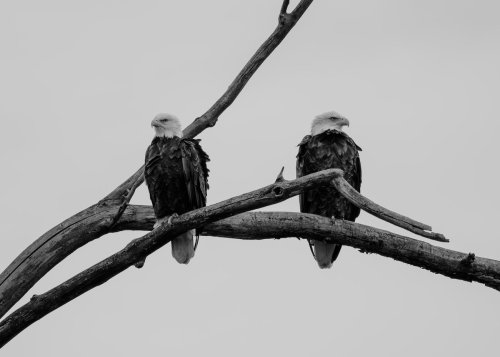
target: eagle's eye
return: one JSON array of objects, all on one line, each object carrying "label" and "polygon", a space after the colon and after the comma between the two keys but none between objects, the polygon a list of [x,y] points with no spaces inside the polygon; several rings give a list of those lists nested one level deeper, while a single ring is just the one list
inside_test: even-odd
[{"label": "eagle's eye", "polygon": [[159,120],[164,123],[167,122],[168,119],[164,118],[164,119]]}]

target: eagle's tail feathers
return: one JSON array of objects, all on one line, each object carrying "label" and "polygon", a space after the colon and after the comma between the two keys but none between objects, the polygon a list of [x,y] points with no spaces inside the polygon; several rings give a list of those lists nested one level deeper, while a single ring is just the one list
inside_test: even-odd
[{"label": "eagle's tail feathers", "polygon": [[339,253],[341,245],[328,243],[315,240],[317,241],[313,241],[314,248],[315,258],[318,264],[321,269],[331,268],[333,262],[337,257]]},{"label": "eagle's tail feathers", "polygon": [[172,254],[178,263],[183,264],[188,264],[190,260],[194,255],[194,242],[193,237],[195,233],[195,230],[190,230],[176,237],[171,241],[172,249]]}]

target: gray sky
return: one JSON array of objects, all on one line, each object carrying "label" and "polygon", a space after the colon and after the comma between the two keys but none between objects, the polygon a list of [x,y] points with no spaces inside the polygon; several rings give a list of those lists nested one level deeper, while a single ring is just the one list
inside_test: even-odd
[{"label": "gray sky", "polygon": [[[431,225],[451,239],[447,247],[500,260],[500,239],[497,229],[500,171],[498,167],[499,140],[500,26],[498,1],[435,0],[431,1],[316,1],[272,56],[264,64],[216,126],[201,135],[203,148],[211,155],[209,204],[271,183],[284,164],[286,178],[294,178],[296,145],[308,131],[313,115],[334,109],[350,119],[349,133],[362,148],[363,193],[382,205]],[[149,122],[157,112],[174,112],[186,125],[213,103],[275,26],[282,0],[164,1],[6,1],[0,5],[0,115],[1,213],[0,270],[7,266],[25,247],[52,226],[103,197],[139,167],[153,134]],[[345,246],[332,270],[320,271],[303,240],[249,242],[203,237],[195,257],[187,267],[175,263],[167,246],[150,257],[142,270],[131,269],[35,323],[5,347],[2,356],[50,355],[68,356],[113,355],[127,356],[264,355],[302,356],[316,354],[391,356],[450,355],[483,355],[497,350],[500,313],[498,292],[483,286],[450,279],[375,255],[365,255]],[[47,275],[22,299],[49,289],[119,249],[141,232],[110,235],[79,250]],[[363,213],[357,221],[397,232],[402,231]],[[267,209],[298,211],[297,198]],[[133,198],[133,203],[150,204],[144,185]]]}]

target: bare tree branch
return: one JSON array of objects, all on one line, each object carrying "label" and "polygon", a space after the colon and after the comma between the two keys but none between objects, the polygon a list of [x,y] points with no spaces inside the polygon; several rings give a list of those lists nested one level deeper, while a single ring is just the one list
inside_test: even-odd
[{"label": "bare tree branch", "polygon": [[[99,202],[80,212],[54,227],[39,238],[23,251],[0,275],[0,317],[4,316],[7,311],[41,278],[56,265],[73,252],[89,242],[102,236],[110,231],[118,220],[130,201],[136,189],[144,180],[143,172],[145,166],[141,166],[134,174]],[[223,95],[207,112],[197,119],[183,131],[184,137],[193,138],[207,128],[215,125],[219,117],[235,99],[252,76],[264,61],[282,41],[314,0],[302,0],[290,15],[279,22],[278,26],[270,36],[261,46],[237,76]]]},{"label": "bare tree branch", "polygon": [[280,16],[282,15],[286,15],[287,13],[288,8],[289,4],[290,1],[288,0],[284,0],[282,6],[281,10],[280,11]]},{"label": "bare tree branch", "polygon": [[173,218],[171,223],[165,223],[156,229],[142,237],[134,240],[123,249],[56,287],[41,295],[34,296],[29,302],[0,322],[0,347],[4,345],[24,329],[45,315],[91,289],[102,284],[114,276],[141,260],[167,243],[174,237],[190,229],[202,226],[208,223],[249,210],[266,206],[283,201],[315,186],[330,182],[333,178],[343,174],[341,170],[335,169],[330,169],[302,177],[295,180],[278,182],[257,190],[226,200],[216,204],[192,211]]},{"label": "bare tree branch", "polygon": [[[435,273],[466,281],[475,281],[500,291],[500,262],[492,259],[478,257],[471,253],[464,253],[443,248],[424,242],[376,228],[347,221],[331,219],[315,215],[292,212],[248,212],[205,225],[202,234],[206,236],[212,236],[251,240],[277,238],[298,237],[319,240],[325,240],[354,247],[366,252],[374,253],[429,270]],[[151,230],[154,223],[154,214],[151,206],[132,205],[127,208],[122,217],[115,227],[116,231],[127,230]]]},{"label": "bare tree branch", "polygon": [[[248,212],[240,214],[208,224],[203,223],[213,219],[200,211],[215,211],[214,206],[191,212],[174,220],[172,225],[167,224],[136,241],[120,252],[81,273],[59,286],[41,295],[34,296],[31,301],[13,313],[0,323],[0,346],[6,343],[17,334],[34,322],[60,306],[94,287],[103,283],[136,262],[139,256],[148,254],[156,249],[155,244],[162,245],[166,243],[182,229],[193,227],[193,219],[207,219],[197,222],[204,225],[203,235],[252,240],[298,237],[319,240],[324,240],[354,247],[365,253],[374,253],[429,270],[436,273],[455,279],[478,282],[500,291],[500,261],[478,257],[471,253],[463,253],[435,246],[428,243],[375,228],[347,221],[331,219],[315,215],[292,212]],[[151,206],[140,206],[130,205],[126,210],[114,230],[151,230],[155,220]],[[269,193],[276,192],[270,185],[265,191]],[[239,202],[249,201],[245,198]],[[222,201],[221,206],[227,205]]]},{"label": "bare tree branch", "polygon": [[430,239],[442,242],[450,242],[443,234],[431,232],[432,228],[427,225],[387,209],[375,203],[362,195],[352,187],[349,184],[343,177],[338,177],[333,180],[334,187],[347,199],[358,207],[379,218],[416,234]]},{"label": "bare tree branch", "polygon": [[0,317],[4,315],[25,293],[53,267],[78,248],[95,239],[109,232],[109,224],[116,218],[119,206],[112,206],[94,205],[62,222],[44,234],[29,246],[0,274]]},{"label": "bare tree branch", "polygon": [[[171,238],[189,229],[202,226],[206,235],[243,239],[258,239],[298,237],[320,240],[352,246],[364,252],[376,253],[456,279],[479,282],[500,291],[500,262],[439,247],[407,237],[355,223],[306,214],[278,212],[254,212],[235,215],[242,212],[282,201],[316,185],[333,182],[335,186],[348,200],[362,209],[378,217],[421,236],[444,242],[448,241],[442,234],[431,232],[431,227],[380,206],[359,194],[343,179],[341,170],[331,169],[291,181],[284,180],[281,171],[274,184],[211,206],[183,214],[142,237],[133,241],[120,251],[40,296],[32,296],[32,300],[0,322],[0,347],[34,322],[66,303],[115,276],[169,242]],[[110,232],[125,230],[151,230],[155,220],[151,207],[128,205],[137,188],[145,180],[142,166],[133,175],[100,201],[66,220],[43,235],[22,252],[0,275],[0,317],[4,315],[40,278],[67,256],[83,245]],[[278,26],[252,57],[223,94],[208,111],[193,121],[184,131],[184,137],[192,138],[217,123],[219,116],[231,105],[253,75],[264,61],[282,41],[314,0],[301,0],[292,12],[288,12],[289,0],[284,0],[280,9]]]},{"label": "bare tree branch", "polygon": [[216,123],[221,113],[230,106],[252,76],[264,61],[282,41],[314,0],[302,0],[290,15],[283,17],[283,7],[288,7],[288,1],[284,1],[280,16],[280,21],[277,27],[270,36],[260,47],[230,85],[226,91],[207,112],[198,118],[186,128],[184,134],[190,137],[195,136],[208,127],[213,127]]},{"label": "bare tree branch", "polygon": [[[293,212],[247,212],[204,226],[203,235],[253,240],[258,239],[297,237],[328,241],[358,248],[363,252],[374,253],[429,270],[429,271],[452,278],[471,282],[476,281],[494,289],[500,291],[500,261],[486,258],[478,257],[471,253],[464,253],[432,245],[428,243],[372,227],[348,221],[332,219],[310,214],[304,214]],[[137,216],[142,217],[149,209]]]}]

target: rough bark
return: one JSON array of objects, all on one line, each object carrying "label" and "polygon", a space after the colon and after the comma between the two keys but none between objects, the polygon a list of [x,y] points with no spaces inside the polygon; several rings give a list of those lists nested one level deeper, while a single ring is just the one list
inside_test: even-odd
[{"label": "rough bark", "polygon": [[42,317],[87,291],[103,283],[132,265],[145,259],[145,257],[158,249],[183,232],[232,215],[277,203],[297,195],[307,189],[330,182],[333,178],[343,174],[341,170],[331,169],[309,175],[290,181],[281,181],[257,190],[200,209],[194,210],[172,219],[170,223],[165,223],[156,229],[142,237],[134,240],[123,249],[58,286],[41,295],[33,296],[31,301],[17,310],[0,322],[0,348],[24,329]]},{"label": "rough bark", "polygon": [[[376,253],[412,265],[420,267],[451,278],[482,283],[500,292],[500,262],[492,259],[478,257],[471,253],[464,253],[432,245],[428,243],[372,227],[352,222],[332,219],[314,215],[291,212],[246,212],[204,226],[202,235],[250,240],[296,237],[319,240],[328,240],[332,242],[355,247],[365,252]],[[154,215],[151,206],[132,205],[127,208],[122,217],[115,227],[116,231],[127,230],[151,230],[154,223]]]},{"label": "rough bark", "polygon": [[315,215],[292,212],[248,212],[204,226],[203,235],[252,240],[259,239],[299,237],[317,240],[323,240],[357,248],[364,252],[378,254],[452,278],[472,282],[479,282],[500,292],[500,261],[476,256],[472,253],[464,253],[432,245],[432,244],[372,227],[348,221],[331,219]]},{"label": "rough bark", "polygon": [[[143,170],[145,166],[141,166],[135,173],[99,202],[78,213],[57,225],[44,234],[23,251],[0,275],[0,318],[39,280],[56,265],[73,252],[89,242],[106,234],[111,230],[126,208],[136,189],[144,180]],[[284,0],[279,17],[278,26],[252,57],[237,76],[226,91],[209,110],[183,130],[184,137],[193,138],[207,128],[215,125],[220,115],[228,108],[263,62],[283,40],[314,0],[301,0],[294,10],[288,15],[287,10],[289,1]]]},{"label": "rough bark", "polygon": [[[223,219],[218,219],[239,210],[254,208],[298,194],[298,187],[281,186],[281,182],[260,190],[225,201],[215,205],[191,212],[174,219],[170,225],[166,224],[141,238],[134,241],[124,249],[47,292],[33,297],[31,301],[14,312],[0,323],[0,347],[34,322],[71,300],[91,289],[103,283],[167,243],[181,231],[200,225],[204,226],[202,235],[249,240],[254,240],[298,237],[333,242],[358,248],[361,252],[378,254],[452,278],[471,282],[475,281],[500,291],[500,261],[475,256],[471,253],[463,253],[431,245],[431,244],[375,228],[348,221],[332,219],[310,214],[291,212],[247,212]],[[151,230],[155,220],[151,206],[129,206],[115,226],[114,230]],[[207,224],[216,218],[217,222]]]}]

